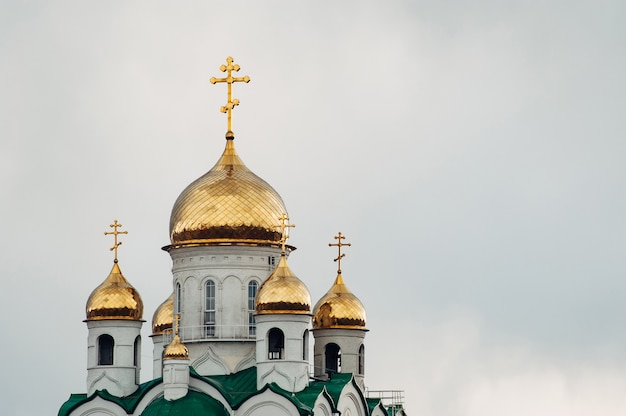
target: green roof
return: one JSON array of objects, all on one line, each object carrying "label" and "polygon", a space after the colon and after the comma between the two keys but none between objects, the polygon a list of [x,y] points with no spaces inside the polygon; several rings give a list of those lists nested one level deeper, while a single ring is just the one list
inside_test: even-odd
[{"label": "green roof", "polygon": [[274,383],[269,384],[258,390],[257,387],[257,370],[255,366],[235,373],[224,375],[201,376],[192,368],[190,368],[190,375],[211,385],[217,389],[224,397],[232,409],[237,409],[247,400],[253,396],[261,394],[268,389],[292,402],[302,416],[313,414],[312,407],[301,401],[298,397],[290,392],[284,390]]},{"label": "green roof", "polygon": [[226,375],[222,375],[202,376],[197,373],[193,367],[190,367],[190,376],[194,378],[202,380],[213,386],[221,393],[232,408],[236,408],[250,396],[258,392],[256,384],[257,382],[257,374],[256,367],[251,367],[238,372]]},{"label": "green roof", "polygon": [[317,390],[324,386],[326,390],[332,399],[335,405],[337,404],[341,393],[345,386],[353,380],[353,375],[350,373],[335,373],[329,380],[325,381],[317,381],[310,383],[308,387],[304,390],[305,392],[311,389]]},{"label": "green roof", "polygon": [[333,407],[333,411],[336,410],[334,401],[328,394],[326,390],[322,384],[308,385],[303,391],[296,393],[296,397],[303,403],[307,405],[308,407],[313,408],[316,401],[320,394],[326,395]]},{"label": "green roof", "polygon": [[188,416],[192,415],[215,416],[229,416],[228,410],[224,407],[222,403],[206,394],[190,390],[187,395],[179,399],[172,401],[167,400],[162,396],[150,403],[142,413],[141,416]]},{"label": "green roof", "polygon": [[381,399],[379,398],[366,398],[366,399],[370,414],[373,412],[376,407],[380,407],[381,411],[382,410],[386,415],[388,411],[384,406]]},{"label": "green roof", "polygon": [[404,412],[404,409],[402,405],[401,404],[397,404],[395,405],[391,405],[386,408],[386,411],[389,416],[394,416],[401,412]]},{"label": "green roof", "polygon": [[67,415],[75,408],[79,405],[87,401],[87,394],[71,394],[69,399],[62,405],[58,413],[58,416],[63,416]]},{"label": "green roof", "polygon": [[89,397],[85,394],[71,394],[69,399],[62,405],[57,416],[67,416],[75,409],[81,405],[92,400],[97,397],[101,397],[102,399],[116,403],[128,413],[132,413],[140,401],[149,390],[162,382],[162,378],[159,378],[140,384],[137,390],[129,396],[123,397],[119,397],[112,395],[106,390],[96,391]]},{"label": "green roof", "polygon": [[[232,409],[236,410],[250,397],[261,394],[269,390],[285,398],[295,406],[301,416],[312,415],[315,403],[320,395],[324,395],[331,404],[333,412],[338,412],[336,407],[342,391],[348,383],[352,383],[356,388],[356,383],[351,373],[342,373],[334,374],[330,380],[311,382],[302,392],[294,393],[284,390],[274,383],[266,385],[262,389],[257,389],[257,368],[253,367],[234,373],[226,375],[201,376],[190,366],[190,376],[203,381],[212,386],[219,391]],[[185,414],[193,414],[200,409],[210,409],[201,411],[205,414],[228,415],[229,413],[219,401],[203,393],[190,390],[188,395],[176,401],[168,402],[161,397],[157,399],[147,407],[142,416],[175,416]],[[117,404],[128,414],[133,413],[139,403],[150,389],[162,382],[162,378],[158,378],[142,384],[134,393],[125,397],[117,397],[110,394],[105,390],[97,391],[89,397],[85,394],[73,394],[61,407],[57,416],[67,416],[78,407],[98,397]],[[357,388],[369,414],[376,407],[377,403],[363,397],[361,390]]]}]

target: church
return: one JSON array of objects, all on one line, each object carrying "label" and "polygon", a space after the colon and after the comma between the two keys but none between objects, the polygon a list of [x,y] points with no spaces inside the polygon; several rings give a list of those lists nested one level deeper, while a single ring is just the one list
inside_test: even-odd
[{"label": "church", "polygon": [[228,116],[225,150],[214,166],[184,189],[174,204],[169,223],[170,243],[163,248],[172,258],[172,291],[152,316],[153,380],[140,382],[142,340],[140,335],[144,319],[143,303],[139,293],[123,275],[118,256],[121,236],[127,233],[115,219],[108,234],[113,238],[113,266],[107,278],[93,290],[86,303],[87,349],[86,393],[72,394],[59,410],[58,416],[164,416],[171,415],[262,416],[314,415],[319,416],[405,416],[402,391],[371,391],[366,388],[366,309],[344,282],[341,270],[342,248],[350,245],[340,231],[329,245],[337,249],[337,276],[325,295],[314,303],[306,285],[289,266],[288,257],[296,248],[288,244],[289,231],[292,227],[282,198],[269,184],[248,169],[236,151],[232,126],[232,112],[240,102],[231,95],[234,82],[249,82],[250,78],[234,76],[241,68],[229,57],[220,70],[226,74],[223,78],[211,78],[211,83],[226,83],[228,101],[220,110]]}]

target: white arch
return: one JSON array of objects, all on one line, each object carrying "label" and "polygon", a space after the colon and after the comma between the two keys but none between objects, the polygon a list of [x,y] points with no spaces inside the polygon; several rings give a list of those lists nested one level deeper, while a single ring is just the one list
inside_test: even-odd
[{"label": "white arch", "polygon": [[289,416],[298,415],[299,411],[292,402],[268,389],[262,393],[251,397],[247,400],[235,411],[234,416]]}]

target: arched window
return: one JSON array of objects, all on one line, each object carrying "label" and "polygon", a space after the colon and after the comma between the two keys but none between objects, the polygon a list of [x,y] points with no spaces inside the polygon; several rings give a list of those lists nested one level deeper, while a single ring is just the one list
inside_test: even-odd
[{"label": "arched window", "polygon": [[204,321],[205,327],[205,333],[207,337],[211,337],[215,336],[216,313],[215,290],[215,284],[212,280],[208,280],[205,284],[205,317]]},{"label": "arched window", "polygon": [[134,355],[133,364],[135,367],[135,380],[136,384],[139,384],[140,378],[140,373],[141,365],[140,361],[141,355],[141,336],[137,336],[135,339],[134,344]]},{"label": "arched window", "polygon": [[107,334],[103,334],[98,337],[98,365],[113,365],[114,340],[113,337]]},{"label": "arched window", "polygon": [[325,348],[325,364],[326,372],[330,375],[341,372],[341,350],[338,345],[333,343],[328,343]]},{"label": "arched window", "polygon": [[254,315],[255,311],[255,306],[254,302],[258,289],[258,283],[255,281],[251,281],[248,285],[248,329],[249,335],[256,335],[256,323]]},{"label": "arched window", "polygon": [[272,328],[268,334],[268,357],[270,360],[283,359],[284,357],[284,334],[281,329],[276,328]]},{"label": "arched window", "polygon": [[308,329],[304,331],[303,336],[303,349],[302,358],[305,362],[306,361],[308,360],[309,350],[309,333]]},{"label": "arched window", "polygon": [[364,351],[365,349],[363,344],[362,344],[359,349],[358,356],[358,374],[363,375],[364,375],[365,357],[364,358],[365,353]]},{"label": "arched window", "polygon": [[175,293],[176,291],[175,302],[175,314],[180,314],[181,312],[181,300],[182,294],[181,287],[180,283],[177,283],[176,286]]}]

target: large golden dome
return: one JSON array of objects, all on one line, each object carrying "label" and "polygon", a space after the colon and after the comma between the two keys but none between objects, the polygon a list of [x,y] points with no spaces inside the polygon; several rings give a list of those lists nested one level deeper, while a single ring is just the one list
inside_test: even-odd
[{"label": "large golden dome", "polygon": [[173,207],[170,219],[170,235],[171,245],[163,249],[188,246],[229,244],[280,245],[281,233],[277,231],[275,225],[278,218],[287,211],[279,194],[266,182],[254,174],[246,167],[237,154],[232,137],[227,136],[226,147],[222,156],[212,169],[192,183],[180,194]]},{"label": "large golden dome", "polygon": [[332,328],[365,329],[366,320],[366,312],[364,307],[360,301],[347,287],[344,283],[341,273],[339,273],[333,285],[327,293],[318,301],[313,310],[313,329]]},{"label": "large golden dome", "polygon": [[143,303],[139,294],[136,290],[123,276],[117,262],[115,262],[109,275],[91,294],[88,299],[86,306],[86,320],[107,320],[111,319],[134,320],[141,320],[143,315]]},{"label": "large golden dome", "polygon": [[171,329],[173,326],[173,292],[163,303],[158,306],[153,315],[152,322],[152,335],[158,335],[163,334],[166,329]]},{"label": "large golden dome", "polygon": [[282,255],[278,265],[274,271],[266,281],[260,286],[255,302],[257,314],[310,314],[311,306],[311,299],[310,294],[306,286],[290,269],[287,263],[284,255]]}]

